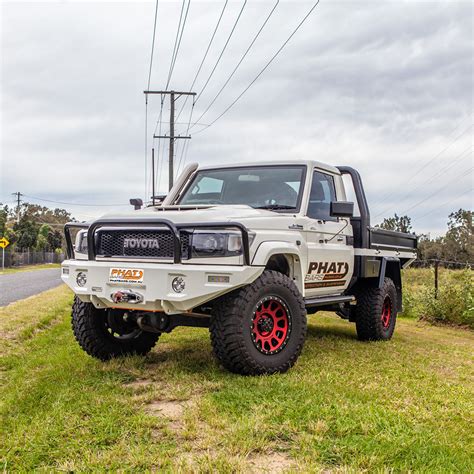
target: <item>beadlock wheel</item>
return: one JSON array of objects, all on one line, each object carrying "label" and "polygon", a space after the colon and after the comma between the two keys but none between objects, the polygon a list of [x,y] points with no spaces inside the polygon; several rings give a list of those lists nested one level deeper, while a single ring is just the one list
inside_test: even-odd
[{"label": "beadlock wheel", "polygon": [[293,280],[287,276],[271,270],[266,270],[254,282],[225,295],[213,305],[210,327],[211,339],[214,354],[224,367],[233,372],[245,375],[253,375],[283,373],[295,364],[302,350],[306,334],[306,311],[303,298]]},{"label": "beadlock wheel", "polygon": [[391,312],[392,304],[391,300],[389,296],[386,296],[386,297],[383,304],[381,318],[382,324],[384,328],[384,329],[388,329],[390,327],[391,317]]},{"label": "beadlock wheel", "polygon": [[269,296],[260,300],[256,305],[252,320],[252,339],[255,346],[261,353],[270,355],[275,354],[282,350],[286,345],[291,333],[291,318],[289,309],[283,300],[275,296]]},{"label": "beadlock wheel", "polygon": [[355,310],[355,319],[358,338],[366,341],[389,340],[392,336],[395,328],[397,315],[397,291],[393,281],[386,277],[382,286],[372,283],[368,283],[358,289],[357,296],[357,304]]}]

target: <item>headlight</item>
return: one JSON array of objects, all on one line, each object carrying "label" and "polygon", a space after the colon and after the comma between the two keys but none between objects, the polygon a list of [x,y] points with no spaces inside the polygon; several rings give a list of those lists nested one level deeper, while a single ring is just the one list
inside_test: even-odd
[{"label": "headlight", "polygon": [[87,231],[88,230],[84,229],[78,232],[76,236],[74,249],[76,254],[77,253],[82,254],[86,256],[87,256],[88,252],[87,239]]},{"label": "headlight", "polygon": [[202,230],[195,230],[192,235],[191,246],[191,257],[218,257],[237,256],[242,254],[242,236],[240,232],[232,231],[224,231],[214,232]]}]

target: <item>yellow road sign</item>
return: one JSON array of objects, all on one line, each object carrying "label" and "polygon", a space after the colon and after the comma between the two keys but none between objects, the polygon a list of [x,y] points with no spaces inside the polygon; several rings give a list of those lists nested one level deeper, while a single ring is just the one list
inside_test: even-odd
[{"label": "yellow road sign", "polygon": [[4,237],[0,239],[0,248],[5,248],[9,245],[9,241]]}]

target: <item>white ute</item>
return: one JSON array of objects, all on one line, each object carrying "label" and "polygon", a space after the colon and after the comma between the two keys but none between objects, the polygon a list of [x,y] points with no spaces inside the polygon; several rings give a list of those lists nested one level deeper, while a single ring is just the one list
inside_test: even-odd
[{"label": "white ute", "polygon": [[[127,213],[107,216],[87,224],[69,223],[65,228],[69,257],[62,265],[62,278],[76,294],[72,315],[73,330],[77,341],[88,354],[103,360],[126,354],[145,354],[152,349],[161,334],[180,326],[209,327],[215,357],[229,370],[242,374],[283,373],[295,363],[302,349],[306,334],[306,312],[332,311],[356,324],[358,337],[363,340],[389,340],[393,334],[397,313],[402,310],[401,268],[409,265],[416,257],[417,240],[414,235],[371,228],[368,207],[359,173],[350,167],[335,167],[314,161],[292,161],[281,163],[210,167],[188,166],[162,203]],[[349,193],[355,202],[347,201]]]}]

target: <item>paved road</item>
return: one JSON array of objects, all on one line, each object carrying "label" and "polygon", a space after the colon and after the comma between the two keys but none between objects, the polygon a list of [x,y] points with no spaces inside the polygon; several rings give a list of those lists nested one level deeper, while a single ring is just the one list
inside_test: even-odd
[{"label": "paved road", "polygon": [[36,270],[0,275],[0,307],[5,306],[15,301],[26,298],[57,286],[61,284],[60,272],[59,268]]}]

